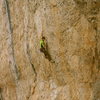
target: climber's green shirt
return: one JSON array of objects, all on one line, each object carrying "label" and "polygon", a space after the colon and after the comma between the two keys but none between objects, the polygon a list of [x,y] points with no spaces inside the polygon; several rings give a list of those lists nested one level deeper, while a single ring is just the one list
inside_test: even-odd
[{"label": "climber's green shirt", "polygon": [[44,41],[42,40],[40,40],[40,46],[42,49],[45,45]]}]

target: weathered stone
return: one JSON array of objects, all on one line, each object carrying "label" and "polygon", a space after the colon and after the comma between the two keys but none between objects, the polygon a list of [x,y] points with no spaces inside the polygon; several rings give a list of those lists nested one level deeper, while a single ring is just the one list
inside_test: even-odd
[{"label": "weathered stone", "polygon": [[[100,4],[99,0],[0,0],[0,90],[1,88],[0,95],[0,99],[7,100],[100,100]],[[48,52],[51,59],[52,60],[45,58],[44,54],[40,52],[40,48],[39,43],[41,36],[45,36],[47,42]],[[7,4],[6,6],[5,1]]]}]

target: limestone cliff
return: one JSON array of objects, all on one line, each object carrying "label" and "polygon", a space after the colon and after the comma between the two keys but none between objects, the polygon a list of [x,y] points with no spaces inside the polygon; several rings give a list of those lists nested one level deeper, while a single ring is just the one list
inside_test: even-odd
[{"label": "limestone cliff", "polygon": [[[100,1],[98,0],[0,0],[0,100],[100,100]],[[45,58],[44,54],[40,52],[40,46],[39,42],[42,35],[45,36],[47,42],[48,48],[48,52],[52,60]]]}]

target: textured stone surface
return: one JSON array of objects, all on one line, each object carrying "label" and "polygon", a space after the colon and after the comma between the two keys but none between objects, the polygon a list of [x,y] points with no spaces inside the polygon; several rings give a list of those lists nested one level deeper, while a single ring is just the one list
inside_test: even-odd
[{"label": "textured stone surface", "polygon": [[[0,0],[0,100],[100,100],[100,10],[100,0],[7,0]],[[43,34],[46,38],[48,46],[48,51],[53,61],[50,61],[44,57],[44,55],[39,50],[39,40]]]}]

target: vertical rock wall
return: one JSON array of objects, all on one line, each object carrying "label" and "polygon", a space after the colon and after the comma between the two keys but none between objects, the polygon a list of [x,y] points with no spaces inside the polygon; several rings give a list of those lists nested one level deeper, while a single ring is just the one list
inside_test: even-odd
[{"label": "vertical rock wall", "polygon": [[[3,100],[100,100],[100,41],[100,4],[99,0],[0,0],[0,59],[0,99]],[[44,54],[40,52],[40,48],[39,43],[42,35],[46,37],[48,48],[48,52],[52,60],[50,61],[45,58]]]}]

